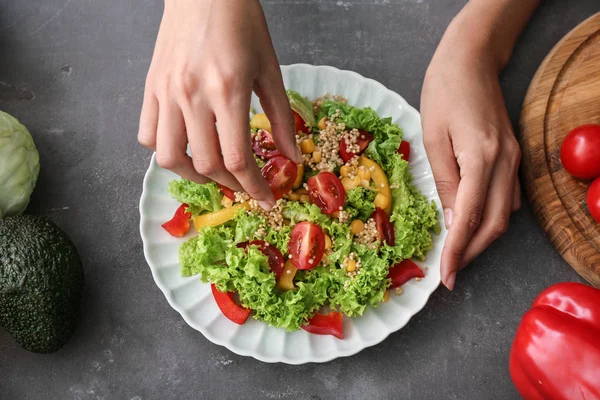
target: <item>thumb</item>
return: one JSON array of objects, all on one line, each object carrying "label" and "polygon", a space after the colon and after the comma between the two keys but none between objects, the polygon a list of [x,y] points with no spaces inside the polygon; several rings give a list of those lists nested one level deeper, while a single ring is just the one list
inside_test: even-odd
[{"label": "thumb", "polygon": [[448,230],[452,222],[454,212],[453,211],[455,199],[460,179],[460,174],[459,169],[450,140],[447,134],[441,134],[433,132],[424,129],[424,142],[429,161],[431,165],[438,194],[440,198],[444,212],[445,225]]},{"label": "thumb", "polygon": [[[459,167],[456,160],[451,142],[444,130],[433,131],[424,129],[424,141],[425,147],[432,169],[438,194],[440,198],[444,212],[444,220],[446,229],[450,229],[454,216],[454,205],[460,179]],[[457,271],[450,268],[450,263],[441,263],[441,278],[444,285],[451,291],[454,286]]]},{"label": "thumb", "polygon": [[290,159],[296,163],[302,163],[302,159],[301,154],[296,143],[295,133],[295,122],[285,90],[280,70],[278,65],[275,61],[272,66],[266,67],[259,76],[255,83],[254,90],[259,98],[264,111],[271,124],[273,138],[278,149],[282,155]]}]

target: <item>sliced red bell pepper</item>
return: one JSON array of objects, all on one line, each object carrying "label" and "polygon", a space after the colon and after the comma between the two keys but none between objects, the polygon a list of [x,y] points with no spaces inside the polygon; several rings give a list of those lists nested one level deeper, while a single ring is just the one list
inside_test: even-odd
[{"label": "sliced red bell pepper", "polygon": [[217,184],[218,186],[223,195],[229,198],[230,200],[235,201],[235,197],[234,192],[233,190],[225,186],[218,183]]},{"label": "sliced red bell pepper", "polygon": [[542,292],[535,300],[530,310],[525,313],[517,330],[511,350],[509,366],[511,378],[517,389],[525,400],[596,400],[600,399],[600,290],[584,284],[569,282],[551,286]]},{"label": "sliced red bell pepper", "polygon": [[241,325],[245,323],[251,313],[251,309],[246,308],[239,305],[235,302],[234,297],[234,293],[230,292],[224,293],[219,291],[214,284],[211,284],[211,288],[213,296],[218,306],[221,311],[228,319],[237,324]]},{"label": "sliced red bell pepper", "polygon": [[343,318],[342,313],[336,311],[332,311],[328,314],[316,314],[310,319],[306,325],[301,326],[302,329],[310,333],[325,335],[332,335],[340,339],[343,339]]},{"label": "sliced red bell pepper", "polygon": [[390,288],[395,288],[403,285],[411,279],[414,278],[424,278],[425,276],[423,270],[416,264],[411,260],[407,259],[400,262],[396,264],[389,269],[388,278],[390,278],[392,282],[391,283]]},{"label": "sliced red bell pepper", "polygon": [[186,204],[181,204],[176,211],[172,219],[161,225],[167,232],[173,236],[177,237],[181,237],[187,234],[190,228],[190,223],[191,213],[185,211],[189,206]]},{"label": "sliced red bell pepper", "polygon": [[409,161],[410,155],[410,143],[406,141],[402,140],[400,145],[397,151],[397,153],[402,155],[402,159],[406,160],[404,161]]}]

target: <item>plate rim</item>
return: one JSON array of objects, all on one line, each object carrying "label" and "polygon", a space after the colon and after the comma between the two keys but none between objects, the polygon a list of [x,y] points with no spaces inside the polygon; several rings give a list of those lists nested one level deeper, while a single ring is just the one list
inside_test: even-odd
[{"label": "plate rim", "polygon": [[[157,275],[157,269],[150,260],[149,253],[149,241],[144,232],[143,228],[144,218],[143,209],[149,197],[148,182],[150,172],[156,168],[156,155],[154,151],[150,160],[150,164],[144,176],[138,209],[140,216],[139,229],[142,240],[144,257],[150,269],[154,282],[162,292],[170,306],[177,312],[190,327],[199,332],[208,340],[217,345],[221,346],[238,355],[246,357],[251,357],[259,361],[267,363],[281,363],[291,365],[299,365],[313,363],[326,363],[340,358],[353,356],[365,349],[383,342],[393,333],[397,332],[407,325],[415,315],[422,311],[441,282],[439,277],[431,289],[422,289],[426,294],[423,301],[408,312],[408,319],[397,326],[390,328],[386,334],[371,340],[363,340],[359,346],[342,349],[324,356],[314,353],[308,358],[290,358],[284,354],[279,354],[275,356],[271,356],[240,348],[227,341],[208,333],[206,329],[191,321],[186,312],[177,305],[171,295],[170,290],[161,283]],[[421,119],[419,111],[411,105],[400,95],[374,79],[366,77],[354,71],[341,69],[328,65],[315,65],[304,63],[279,65],[282,70],[298,68],[319,69],[328,70],[336,74],[349,74],[360,80],[365,81],[392,95],[406,111],[413,114],[421,126]],[[447,233],[443,225],[443,215],[438,214],[441,225],[440,240]],[[438,188],[434,188],[436,196],[439,200]]]}]

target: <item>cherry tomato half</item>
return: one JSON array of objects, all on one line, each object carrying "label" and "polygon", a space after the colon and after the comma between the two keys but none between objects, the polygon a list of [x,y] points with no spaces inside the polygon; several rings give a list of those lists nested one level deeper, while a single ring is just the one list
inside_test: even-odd
[{"label": "cherry tomato half", "polygon": [[402,140],[400,145],[397,151],[397,153],[402,155],[402,159],[406,160],[404,161],[409,161],[410,155],[410,143],[406,141]]},{"label": "cherry tomato half", "polygon": [[589,124],[582,125],[572,130],[566,137],[560,149],[560,156],[563,166],[572,176],[582,179],[593,179],[600,176],[600,125]]},{"label": "cherry tomato half", "polygon": [[336,311],[332,311],[328,314],[316,314],[310,319],[306,325],[301,326],[302,329],[310,333],[325,335],[332,335],[340,339],[343,339],[343,317],[341,313]]},{"label": "cherry tomato half", "polygon": [[284,258],[282,254],[277,247],[274,246],[267,242],[260,240],[254,240],[250,242],[246,242],[238,243],[236,247],[247,249],[247,246],[252,245],[256,245],[261,252],[268,258],[268,262],[270,270],[274,273],[277,279],[281,276],[284,270]]},{"label": "cherry tomato half", "polygon": [[394,246],[395,242],[395,233],[393,224],[390,221],[388,214],[381,208],[377,207],[371,216],[375,221],[380,240],[384,241],[390,246]]},{"label": "cherry tomato half", "polygon": [[404,260],[390,267],[389,271],[388,276],[391,280],[390,288],[395,288],[403,285],[411,279],[419,277],[420,279],[425,277],[423,270],[415,263],[411,260]]},{"label": "cherry tomato half", "polygon": [[297,164],[282,156],[277,156],[268,160],[261,170],[262,175],[265,179],[271,190],[276,200],[281,198],[292,189],[295,179],[296,181],[298,167]]},{"label": "cherry tomato half", "polygon": [[292,111],[294,116],[295,124],[295,134],[296,134],[300,131],[306,134],[310,134],[310,129],[307,127],[305,122],[302,118],[297,112],[293,111]]},{"label": "cherry tomato half", "polygon": [[217,184],[218,186],[223,195],[227,197],[233,201],[235,201],[235,197],[234,192],[233,190],[225,186],[218,183]]},{"label": "cherry tomato half", "polygon": [[325,237],[321,228],[316,224],[308,222],[302,222],[295,225],[291,232],[288,248],[288,252],[291,256],[290,260],[299,270],[308,270],[317,266],[321,261],[325,248]]},{"label": "cherry tomato half", "polygon": [[357,153],[353,152],[348,149],[345,136],[343,136],[340,142],[340,156],[344,162],[348,162],[355,156],[362,154],[369,144],[375,138],[370,133],[363,130],[359,130],[359,134],[357,138],[356,143],[359,147],[359,151]]},{"label": "cherry tomato half", "polygon": [[253,150],[256,155],[265,159],[269,159],[281,155],[277,148],[271,134],[267,130],[261,129],[252,138],[252,146]]},{"label": "cherry tomato half", "polygon": [[600,224],[600,178],[597,178],[591,185],[588,191],[586,198],[587,206],[593,218]]},{"label": "cherry tomato half", "polygon": [[326,172],[324,171],[315,176],[310,177],[307,182],[310,202],[317,205],[321,209],[324,214],[331,215],[345,204],[345,190],[342,184],[336,175],[330,172]]}]

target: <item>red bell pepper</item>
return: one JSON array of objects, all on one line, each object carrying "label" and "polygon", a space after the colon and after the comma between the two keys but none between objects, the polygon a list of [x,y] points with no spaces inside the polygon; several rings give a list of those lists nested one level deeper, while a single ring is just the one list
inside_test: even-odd
[{"label": "red bell pepper", "polygon": [[301,326],[302,329],[310,333],[325,335],[332,335],[340,339],[343,339],[343,317],[341,313],[336,311],[332,311],[328,314],[316,314],[310,319],[306,325]]},{"label": "red bell pepper", "polygon": [[182,237],[187,234],[190,228],[190,223],[191,213],[185,211],[189,206],[186,204],[181,204],[175,213],[172,219],[165,223],[161,225],[166,231],[173,236],[178,237]]},{"label": "red bell pepper", "polygon": [[246,308],[239,305],[235,302],[234,297],[234,293],[230,292],[224,293],[219,291],[214,284],[211,284],[211,288],[213,296],[218,306],[221,311],[228,319],[237,324],[241,325],[245,323],[251,313],[251,309]]},{"label": "red bell pepper", "polygon": [[390,288],[395,288],[403,285],[411,279],[414,278],[424,278],[425,276],[423,270],[415,263],[411,260],[407,259],[400,262],[396,264],[389,269],[388,278],[390,278],[392,282],[391,283]]},{"label": "red bell pepper", "polygon": [[234,192],[233,190],[225,186],[218,183],[217,184],[218,186],[223,195],[230,199],[230,200],[235,201],[235,197]]},{"label": "red bell pepper", "polygon": [[510,374],[517,389],[525,400],[600,400],[600,290],[580,283],[560,283],[547,288],[536,298],[530,310],[525,313],[517,330],[510,354]]},{"label": "red bell pepper", "polygon": [[397,150],[397,153],[402,155],[402,159],[406,160],[404,161],[409,161],[410,155],[410,143],[406,141],[403,140]]}]

